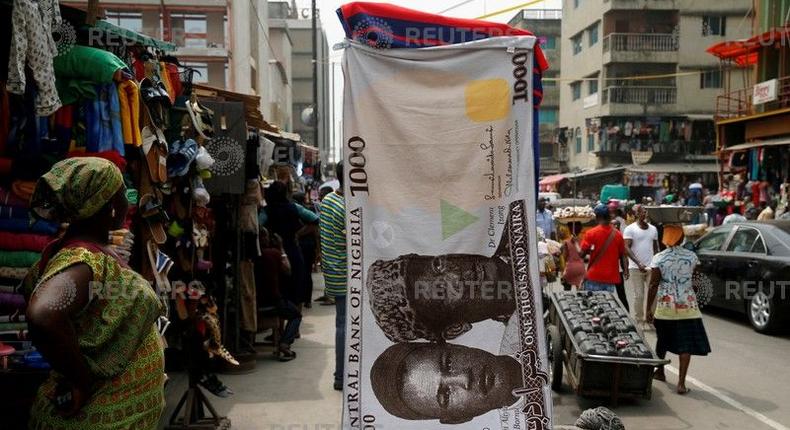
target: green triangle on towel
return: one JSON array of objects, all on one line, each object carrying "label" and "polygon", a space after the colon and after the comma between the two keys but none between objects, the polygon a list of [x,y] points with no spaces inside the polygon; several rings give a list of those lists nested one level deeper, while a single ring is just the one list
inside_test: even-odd
[{"label": "green triangle on towel", "polygon": [[444,240],[464,229],[477,221],[480,218],[456,206],[451,204],[442,199],[440,203],[442,224],[442,235]]}]

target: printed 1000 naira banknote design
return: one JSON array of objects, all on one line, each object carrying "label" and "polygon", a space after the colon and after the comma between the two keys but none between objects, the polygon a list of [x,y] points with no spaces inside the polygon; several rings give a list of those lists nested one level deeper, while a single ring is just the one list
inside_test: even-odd
[{"label": "printed 1000 naira banknote design", "polygon": [[501,37],[437,48],[376,50],[352,43],[345,51],[344,151],[347,222],[348,272],[344,428],[439,429],[454,426],[473,429],[551,429],[551,397],[547,382],[545,343],[537,268],[531,90],[532,37]]}]

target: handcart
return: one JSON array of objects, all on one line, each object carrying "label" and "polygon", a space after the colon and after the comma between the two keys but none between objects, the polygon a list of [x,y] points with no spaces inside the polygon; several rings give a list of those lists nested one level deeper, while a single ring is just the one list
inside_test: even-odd
[{"label": "handcart", "polygon": [[[614,310],[615,303],[619,310],[620,323],[625,324],[626,319],[631,323],[630,327],[636,327],[633,321],[615,294],[604,292],[551,292],[548,312],[546,318],[547,342],[552,384],[553,390],[560,390],[562,383],[564,369],[568,374],[568,379],[572,388],[577,395],[592,397],[608,397],[612,405],[616,406],[620,398],[639,398],[650,399],[652,395],[652,380],[655,366],[668,364],[670,360],[660,359],[644,340],[641,333],[636,333],[642,339],[639,347],[646,357],[635,357],[597,354],[586,352],[581,348],[574,330],[578,333],[578,327],[571,328],[565,313],[560,307],[560,300],[567,295],[585,294],[606,295]],[[630,336],[636,336],[632,330]]]}]

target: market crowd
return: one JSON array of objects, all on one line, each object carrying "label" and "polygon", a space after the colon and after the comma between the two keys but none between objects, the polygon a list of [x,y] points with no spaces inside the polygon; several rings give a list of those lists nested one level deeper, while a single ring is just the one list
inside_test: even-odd
[{"label": "market crowd", "polygon": [[[592,220],[577,216],[555,219],[547,200],[540,200],[536,214],[541,262],[541,280],[545,286],[558,278],[565,290],[602,291],[616,294],[625,308],[630,311],[639,331],[655,331],[657,336],[656,353],[663,360],[668,352],[678,354],[680,375],[676,389],[679,394],[688,393],[685,380],[692,355],[704,356],[711,352],[693,282],[699,261],[693,252],[683,247],[685,238],[682,224],[669,223],[658,226],[651,224],[645,204],[636,204],[626,210],[615,200],[595,206],[591,215],[594,219],[594,226],[586,227]],[[665,381],[666,377],[662,366],[656,369],[654,380]],[[664,205],[672,205],[672,196]]]}]

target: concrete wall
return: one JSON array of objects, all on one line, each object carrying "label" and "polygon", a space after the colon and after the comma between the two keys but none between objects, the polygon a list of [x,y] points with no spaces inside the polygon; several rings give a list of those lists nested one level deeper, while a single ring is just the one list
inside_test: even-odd
[{"label": "concrete wall", "polygon": [[312,35],[312,25],[310,19],[287,19],[293,42],[293,71],[292,98],[294,120],[293,124],[294,132],[299,133],[305,142],[320,149],[324,160],[328,159],[331,135],[331,125],[329,93],[329,47],[320,19],[316,21],[319,28],[317,40],[318,82],[318,134],[316,138],[315,127],[303,123],[300,116],[303,109],[313,104]]},{"label": "concrete wall", "polygon": [[268,107],[272,121],[287,131],[293,131],[292,93],[290,89],[293,83],[292,62],[293,45],[291,37],[291,32],[285,19],[272,19],[270,23],[270,39],[274,52],[270,63],[265,68],[271,93]]},{"label": "concrete wall", "polygon": [[230,59],[230,70],[232,74],[230,90],[241,93],[250,94],[252,89],[251,82],[250,65],[251,41],[249,33],[250,19],[253,15],[251,9],[249,1],[238,1],[231,3],[230,9],[231,45],[232,55]]},{"label": "concrete wall", "polygon": [[[599,24],[599,41],[591,47],[586,29],[595,22],[600,22],[605,10],[602,0],[579,0],[579,6],[574,8],[574,0],[563,0],[562,36],[561,43],[562,80],[559,85],[560,105],[559,126],[574,130],[579,127],[584,135],[585,131],[585,118],[597,116],[600,104],[600,96],[598,105],[584,108],[584,98],[588,96],[588,82],[581,82],[581,97],[577,100],[573,101],[571,85],[577,79],[599,74],[599,96],[603,86],[600,77],[602,73],[602,53],[603,25]],[[595,167],[594,158],[588,156],[586,151],[587,145],[587,138],[585,134],[582,138],[582,153],[576,153],[576,135],[568,140],[569,166],[581,168]],[[582,51],[574,55],[571,38],[581,33]]]}]

